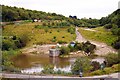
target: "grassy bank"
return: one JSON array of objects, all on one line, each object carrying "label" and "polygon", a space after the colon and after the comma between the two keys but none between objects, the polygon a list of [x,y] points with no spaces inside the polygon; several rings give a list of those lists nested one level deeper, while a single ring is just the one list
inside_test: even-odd
[{"label": "grassy bank", "polygon": [[2,51],[2,64],[3,68],[2,69],[3,71],[14,72],[19,72],[19,69],[17,68],[13,65],[13,61],[10,59],[12,58],[22,53],[21,52],[20,50],[10,50],[8,51]]},{"label": "grassy bank", "polygon": [[116,36],[112,35],[112,33],[110,31],[106,30],[102,27],[100,27],[92,29],[96,31],[85,30],[84,28],[79,28],[79,32],[87,39],[93,40],[96,41],[103,42],[109,45],[110,45],[118,38]]},{"label": "grassy bank", "polygon": [[120,72],[119,68],[120,64],[115,64],[111,67],[107,67],[102,70],[97,70],[89,73],[85,73],[84,76],[92,76],[101,75],[110,74],[118,72]]},{"label": "grassy bank", "polygon": [[[53,43],[62,42],[66,43],[71,41],[74,40],[75,40],[76,36],[75,34],[72,34],[67,31],[69,27],[57,28],[35,28],[35,26],[43,24],[40,22],[36,22],[34,23],[30,23],[14,24],[4,26],[3,35],[4,36],[11,36],[15,35],[16,36],[27,35],[29,39],[28,44],[27,42],[27,46],[29,46],[35,44],[49,44]],[[44,27],[46,26],[41,26]]]}]

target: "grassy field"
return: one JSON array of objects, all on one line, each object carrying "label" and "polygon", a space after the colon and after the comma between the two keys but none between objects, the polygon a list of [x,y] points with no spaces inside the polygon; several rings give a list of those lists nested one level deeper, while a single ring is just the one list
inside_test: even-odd
[{"label": "grassy field", "polygon": [[79,32],[87,39],[93,40],[96,41],[103,42],[109,45],[110,45],[118,38],[116,36],[112,35],[112,33],[110,31],[106,30],[102,27],[100,27],[92,29],[95,31],[86,30],[83,28],[79,28]]},{"label": "grassy field", "polygon": [[36,25],[41,25],[41,23],[39,22],[35,22],[33,23],[28,23],[18,24],[6,25],[4,28],[3,32],[3,36],[10,36],[17,35],[15,36],[27,35],[29,39],[29,41],[27,45],[28,46],[35,44],[51,44],[56,43],[60,41],[67,42],[73,41],[76,37],[76,36],[75,34],[71,34],[67,31],[68,27],[60,28],[48,28],[47,33],[44,28],[42,29],[35,28]]}]

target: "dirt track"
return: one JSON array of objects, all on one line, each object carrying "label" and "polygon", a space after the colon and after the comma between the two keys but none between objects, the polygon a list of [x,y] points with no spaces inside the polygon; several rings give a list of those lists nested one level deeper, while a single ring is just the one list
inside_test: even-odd
[{"label": "dirt track", "polygon": [[106,55],[108,53],[112,52],[113,53],[117,53],[117,51],[110,46],[107,45],[107,44],[95,41],[85,39],[78,31],[78,28],[76,28],[76,34],[77,36],[76,41],[80,42],[84,42],[89,41],[93,44],[96,45],[97,49],[95,50],[95,54],[100,55]]}]

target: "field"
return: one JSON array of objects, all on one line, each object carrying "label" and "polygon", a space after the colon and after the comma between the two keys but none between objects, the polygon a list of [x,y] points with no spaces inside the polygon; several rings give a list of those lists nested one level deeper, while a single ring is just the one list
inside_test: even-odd
[{"label": "field", "polygon": [[87,30],[84,28],[79,28],[79,32],[87,39],[89,39],[95,41],[103,42],[109,45],[110,45],[118,38],[116,36],[112,35],[112,33],[111,32],[107,30],[102,27],[97,27],[99,28],[95,28],[88,30]]},{"label": "field", "polygon": [[3,35],[4,36],[14,36],[12,35],[16,36],[27,35],[28,39],[29,37],[29,43],[28,41],[27,46],[30,46],[34,44],[53,44],[59,42],[63,42],[67,43],[71,41],[75,40],[76,36],[75,34],[72,34],[67,31],[69,27],[57,28],[50,28],[44,29],[46,28],[38,29],[40,28],[35,28],[36,25],[41,25],[41,22],[33,22],[35,23],[28,22],[30,23],[15,24],[8,25],[4,26]]}]

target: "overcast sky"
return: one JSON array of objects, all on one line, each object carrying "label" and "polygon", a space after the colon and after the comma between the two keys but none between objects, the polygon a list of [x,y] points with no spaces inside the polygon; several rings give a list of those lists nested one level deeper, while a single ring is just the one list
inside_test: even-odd
[{"label": "overcast sky", "polygon": [[59,14],[61,14],[68,17],[70,15],[75,15],[79,18],[85,18],[83,17],[90,18],[88,17],[95,18],[99,18],[104,17],[116,10],[118,9],[118,3],[120,0],[1,0],[1,4],[7,5],[9,6],[13,6],[22,7],[28,9],[42,11],[53,13],[53,12]]}]

